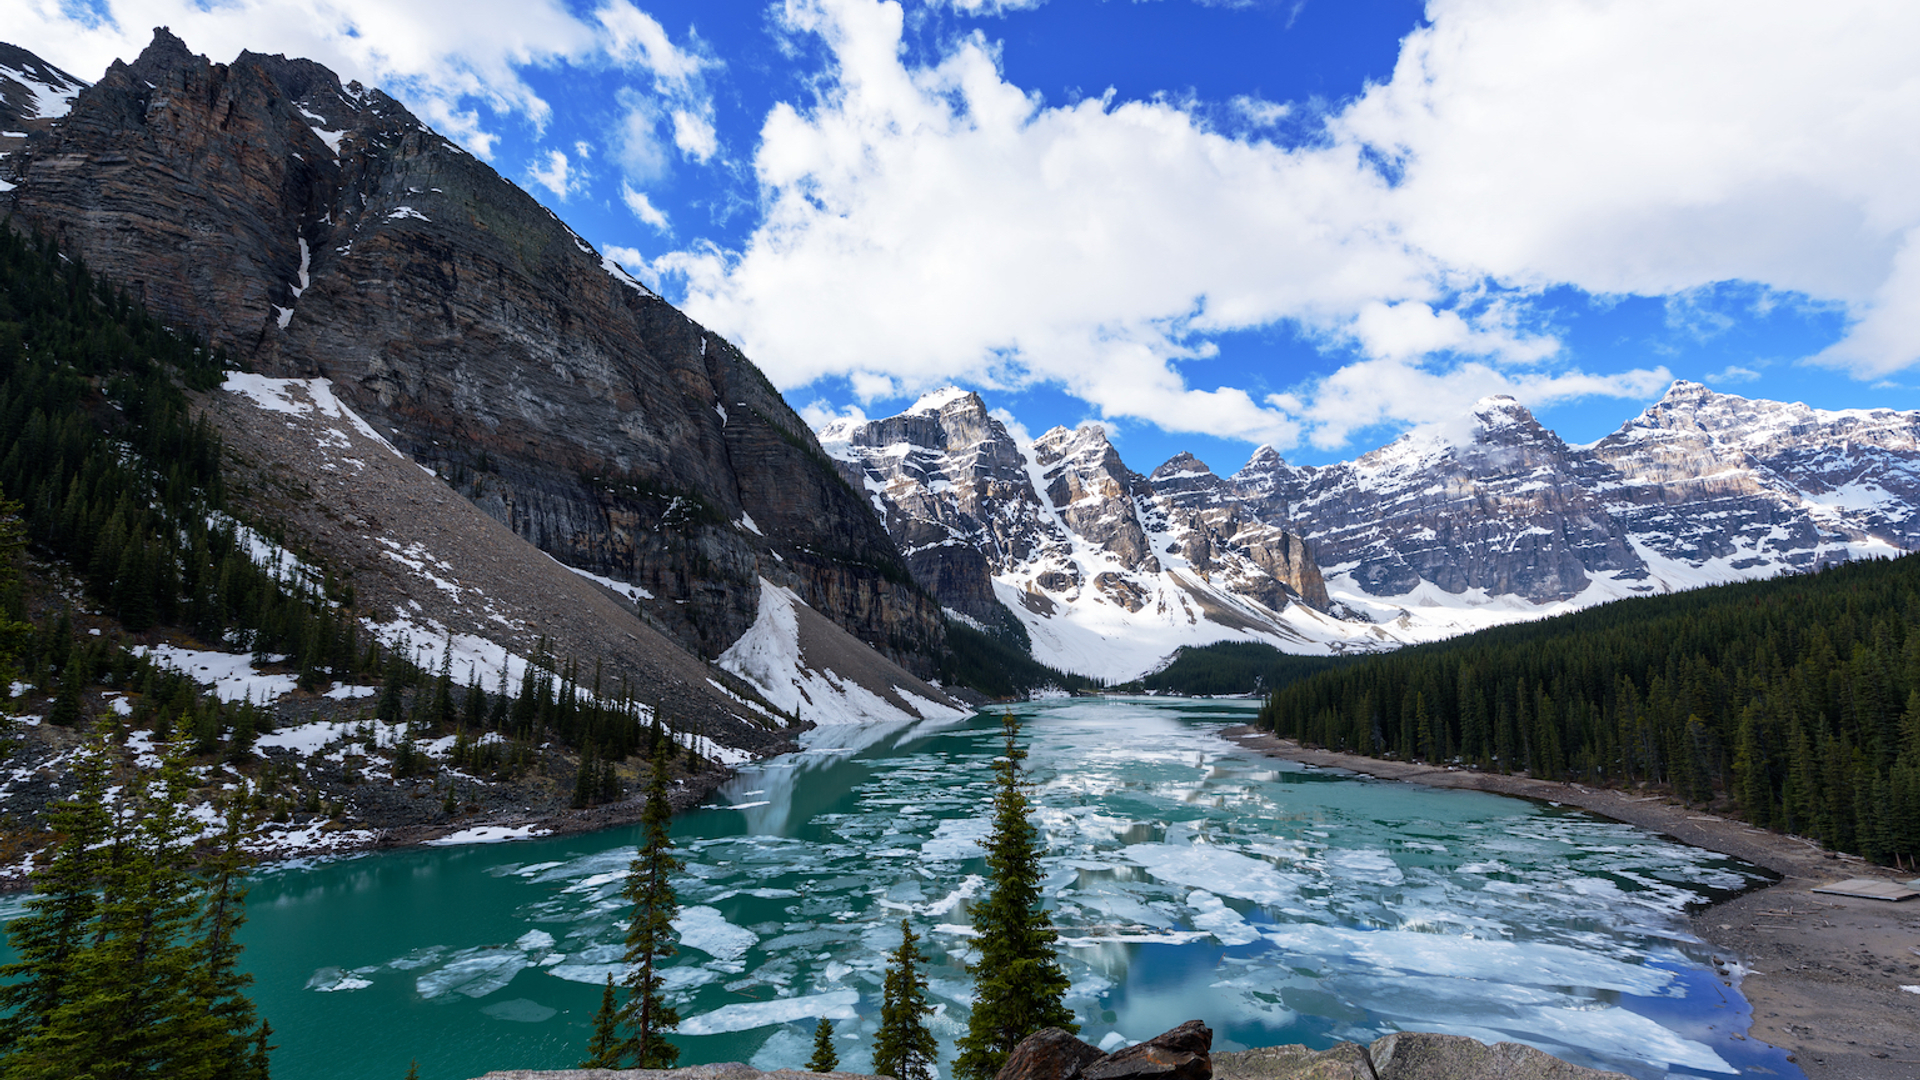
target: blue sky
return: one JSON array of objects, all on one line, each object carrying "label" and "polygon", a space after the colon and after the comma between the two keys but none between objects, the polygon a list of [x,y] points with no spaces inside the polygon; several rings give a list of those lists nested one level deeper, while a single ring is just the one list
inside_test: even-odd
[{"label": "blue sky", "polygon": [[1141,471],[1186,448],[1228,472],[1263,441],[1305,464],[1352,457],[1420,424],[1445,422],[1486,392],[1514,393],[1571,442],[1600,438],[1683,377],[1746,396],[1805,401],[1822,408],[1920,407],[1920,45],[1920,5],[1622,0],[904,0],[420,0],[93,0],[0,0],[9,38],[89,80],[164,24],[218,62],[245,48],[309,56],[392,93],[524,187],[695,317],[739,342],[808,416],[885,415],[945,383],[972,387],[1031,431],[1099,418]]}]

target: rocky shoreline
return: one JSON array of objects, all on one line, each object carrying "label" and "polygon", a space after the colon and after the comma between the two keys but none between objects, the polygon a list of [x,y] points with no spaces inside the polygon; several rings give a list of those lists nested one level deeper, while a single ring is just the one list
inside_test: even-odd
[{"label": "rocky shoreline", "polygon": [[1780,875],[1777,882],[1692,912],[1692,933],[1730,956],[1729,981],[1743,993],[1753,1010],[1749,1036],[1784,1049],[1811,1080],[1909,1080],[1920,1073],[1920,994],[1901,988],[1920,984],[1920,900],[1901,903],[1813,893],[1814,888],[1851,877],[1897,880],[1891,872],[1856,857],[1826,851],[1807,840],[1766,830],[1682,804],[1660,793],[1621,791],[1450,767],[1368,758],[1305,747],[1247,725],[1222,730],[1221,736],[1250,751],[1311,766],[1344,770],[1381,779],[1488,792],[1573,806],[1695,846],[1740,858]]},{"label": "rocky shoreline", "polygon": [[[1468,1037],[1418,1032],[1395,1032],[1364,1046],[1344,1041],[1320,1052],[1298,1044],[1233,1052],[1211,1053],[1212,1032],[1202,1021],[1190,1021],[1147,1041],[1106,1053],[1055,1027],[1039,1031],[1016,1046],[995,1080],[1625,1080],[1622,1074],[1577,1066],[1526,1045],[1504,1042],[1489,1046]],[[869,1074],[817,1073],[788,1069],[762,1071],[740,1063],[722,1063],[667,1070],[518,1070],[491,1072],[476,1080],[891,1080]]]}]

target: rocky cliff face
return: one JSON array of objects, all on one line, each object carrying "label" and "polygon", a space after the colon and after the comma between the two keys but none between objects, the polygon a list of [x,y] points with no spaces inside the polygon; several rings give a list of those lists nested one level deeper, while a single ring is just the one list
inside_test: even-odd
[{"label": "rocky cliff face", "polygon": [[1679,381],[1662,400],[1589,449],[1581,478],[1603,499],[1610,513],[1656,555],[1710,572],[1803,570],[1874,547],[1890,553],[1920,547],[1920,414],[1884,409],[1827,412],[1796,404],[1751,400],[1714,392],[1698,384]]},{"label": "rocky cliff face", "polygon": [[935,602],[915,585],[892,539],[765,377],[731,345],[694,323],[598,254],[532,198],[431,130],[384,93],[348,84],[313,62],[244,53],[231,64],[212,64],[162,29],[143,53],[74,97],[70,114],[31,137],[2,167],[14,189],[0,194],[18,227],[44,230],[176,325],[193,328],[270,374],[329,377],[345,400],[399,446],[497,519],[562,562],[637,586],[642,616],[700,655],[715,657],[754,622],[762,578],[793,590],[811,606],[907,667],[926,672],[945,632]]}]

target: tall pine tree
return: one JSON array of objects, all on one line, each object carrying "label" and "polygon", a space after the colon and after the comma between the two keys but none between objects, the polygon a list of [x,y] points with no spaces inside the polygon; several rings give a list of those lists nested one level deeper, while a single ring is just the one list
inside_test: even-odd
[{"label": "tall pine tree", "polygon": [[994,763],[997,785],[993,831],[988,843],[987,862],[992,885],[986,900],[971,910],[978,957],[969,967],[975,979],[975,998],[966,1035],[960,1039],[953,1073],[958,1080],[993,1080],[1015,1045],[1026,1036],[1049,1026],[1078,1032],[1072,1014],[1062,1003],[1069,983],[1054,953],[1057,936],[1040,900],[1039,834],[1029,818],[1029,801],[1021,785],[1021,764],[1027,753],[1018,745],[1019,721],[1010,710],[1003,716],[1004,754]]},{"label": "tall pine tree", "polygon": [[661,739],[655,745],[650,782],[642,822],[646,836],[635,859],[630,864],[624,895],[635,905],[627,938],[627,999],[620,1015],[628,1034],[628,1054],[639,1069],[672,1068],[680,1052],[664,1035],[679,1024],[678,1012],[664,1000],[663,964],[676,953],[672,921],[678,907],[670,876],[683,866],[673,854],[669,830],[672,812],[667,798],[670,740]]},{"label": "tall pine tree", "polygon": [[18,960],[0,968],[0,1006],[6,1013],[0,1021],[0,1050],[10,1063],[21,1043],[44,1029],[56,1008],[71,996],[76,960],[87,946],[98,907],[97,879],[111,823],[104,801],[109,761],[105,739],[96,738],[75,758],[76,797],[53,806],[49,820],[57,840],[51,857],[35,878],[35,896],[25,903],[26,913],[5,928]]},{"label": "tall pine tree", "polygon": [[902,942],[891,958],[884,978],[881,1017],[873,1053],[873,1068],[876,1073],[902,1080],[933,1080],[933,1069],[937,1056],[937,1045],[924,1020],[932,1011],[928,998],[928,980],[921,969],[924,961],[908,921],[901,921]]}]

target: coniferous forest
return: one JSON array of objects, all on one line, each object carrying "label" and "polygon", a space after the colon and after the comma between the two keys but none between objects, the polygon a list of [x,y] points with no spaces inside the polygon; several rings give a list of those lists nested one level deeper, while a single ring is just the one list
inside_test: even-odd
[{"label": "coniferous forest", "polygon": [[1400,651],[1294,682],[1270,694],[1259,722],[1283,737],[1347,753],[1464,765],[1557,780],[1666,788],[1691,804],[1721,806],[1757,825],[1813,838],[1835,849],[1905,867],[1920,855],[1920,557],[1841,564],[1810,574],[1619,602],[1550,620],[1489,630],[1448,642]]}]

